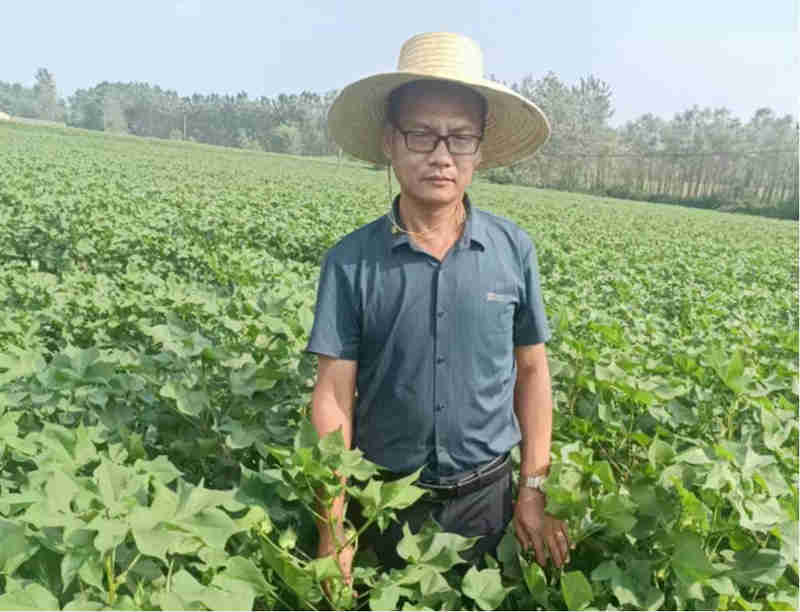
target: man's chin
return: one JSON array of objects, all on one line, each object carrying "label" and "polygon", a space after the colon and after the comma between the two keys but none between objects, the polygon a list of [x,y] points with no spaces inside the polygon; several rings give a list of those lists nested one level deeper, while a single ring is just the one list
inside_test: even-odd
[{"label": "man's chin", "polygon": [[434,206],[445,206],[451,204],[455,201],[460,200],[463,194],[459,192],[453,183],[440,187],[429,187],[421,189],[413,195],[416,200],[423,204]]}]

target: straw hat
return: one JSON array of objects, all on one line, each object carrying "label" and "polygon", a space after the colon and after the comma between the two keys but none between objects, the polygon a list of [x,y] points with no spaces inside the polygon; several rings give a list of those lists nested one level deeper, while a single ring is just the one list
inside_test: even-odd
[{"label": "straw hat", "polygon": [[328,114],[328,129],[333,138],[344,151],[358,158],[378,164],[387,163],[382,146],[383,130],[386,118],[387,100],[391,91],[408,82],[423,79],[445,80],[468,86],[483,95],[489,104],[484,139],[481,146],[481,168],[487,168],[506,165],[532,155],[548,139],[550,132],[549,124],[543,112],[533,103],[505,86],[484,78],[483,59],[480,47],[472,40],[460,34],[437,32],[416,35],[405,42],[401,49],[396,72],[378,74],[357,81],[344,88],[336,98]]}]

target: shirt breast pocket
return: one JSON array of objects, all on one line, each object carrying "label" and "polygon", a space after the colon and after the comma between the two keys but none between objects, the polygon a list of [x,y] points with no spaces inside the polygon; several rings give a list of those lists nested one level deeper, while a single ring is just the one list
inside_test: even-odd
[{"label": "shirt breast pocket", "polygon": [[487,327],[487,331],[493,334],[512,334],[514,316],[518,300],[517,294],[509,289],[505,291],[493,291],[487,292],[483,298],[484,302],[484,320]]}]

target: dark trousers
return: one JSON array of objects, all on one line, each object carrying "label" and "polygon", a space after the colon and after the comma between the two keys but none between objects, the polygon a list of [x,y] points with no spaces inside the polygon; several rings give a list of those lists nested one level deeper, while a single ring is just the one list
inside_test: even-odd
[{"label": "dark trousers", "polygon": [[[428,493],[409,508],[396,512],[399,522],[392,522],[382,533],[374,523],[361,535],[359,548],[371,547],[385,569],[402,568],[406,562],[397,554],[397,546],[402,537],[402,525],[407,522],[413,533],[417,533],[429,517],[433,518],[444,531],[457,533],[466,537],[482,536],[472,548],[459,554],[473,565],[482,559],[485,553],[495,556],[497,547],[513,514],[512,483],[510,470],[505,476],[487,486],[463,496],[438,499]],[[358,529],[364,524],[359,504],[351,498],[348,508],[348,517]]]}]

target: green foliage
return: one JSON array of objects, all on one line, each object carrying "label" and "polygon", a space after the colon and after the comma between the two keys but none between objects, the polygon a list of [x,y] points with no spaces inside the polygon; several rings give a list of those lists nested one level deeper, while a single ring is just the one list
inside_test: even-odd
[{"label": "green foliage", "polygon": [[397,552],[409,563],[399,571],[375,567],[361,532],[348,525],[345,538],[359,549],[353,573],[355,594],[345,584],[332,558],[315,560],[315,521],[326,499],[343,491],[363,504],[367,520],[383,528],[424,493],[410,482],[383,483],[359,451],[344,449],[339,432],[319,440],[307,419],[315,362],[302,352],[310,329],[319,262],[325,250],[344,234],[385,212],[385,178],[365,169],[211,148],[182,142],[155,142],[4,123],[0,135],[0,609],[314,609],[334,607],[368,609],[794,609],[798,606],[797,224],[496,185],[477,185],[469,192],[478,206],[514,218],[535,240],[553,338],[548,347],[555,405],[551,474],[546,484],[550,511],[567,520],[575,547],[565,569],[541,568],[517,546],[511,527],[501,543],[498,558],[469,568],[460,555],[474,540],[442,532],[431,522],[414,534],[406,527]]}]

